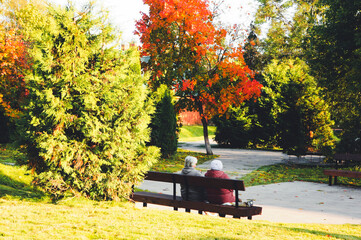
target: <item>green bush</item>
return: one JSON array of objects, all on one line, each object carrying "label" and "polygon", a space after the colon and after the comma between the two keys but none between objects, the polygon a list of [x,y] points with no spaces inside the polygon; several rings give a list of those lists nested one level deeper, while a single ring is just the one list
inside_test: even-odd
[{"label": "green bush", "polygon": [[277,136],[278,144],[287,154],[304,155],[308,151],[319,151],[327,155],[331,154],[335,144],[335,139],[332,129],[333,122],[330,115],[330,109],[327,103],[323,100],[322,89],[318,87],[316,81],[309,73],[309,68],[304,61],[297,59],[295,60],[289,60],[281,62],[275,60],[267,66],[263,74],[266,84],[263,89],[274,103],[274,108],[277,113]]},{"label": "green bush", "polygon": [[269,106],[270,105],[267,98],[263,92],[262,95],[256,102],[252,101],[243,102],[239,107],[231,107],[227,110],[227,114],[221,116],[217,116],[212,119],[217,128],[215,136],[215,140],[219,145],[237,148],[257,147],[268,148],[273,148],[277,145],[275,140],[276,132],[276,120]]},{"label": "green bush", "polygon": [[159,88],[157,92],[158,96],[155,113],[153,114],[150,126],[151,130],[151,140],[149,144],[160,148],[163,157],[168,157],[174,154],[177,150],[178,137],[179,129],[177,123],[177,119],[171,94],[170,90],[164,86]]},{"label": "green bush", "polygon": [[33,70],[25,76],[29,90],[29,102],[22,120],[21,132],[28,151],[30,165],[37,173],[35,183],[51,193],[55,199],[61,198],[68,190],[94,199],[117,200],[128,198],[134,184],[140,181],[143,175],[158,158],[158,149],[154,147],[147,147],[146,143],[149,139],[149,130],[150,114],[154,109],[148,98],[148,91],[146,87],[146,79],[141,73],[139,55],[135,48],[123,52],[115,43],[118,37],[107,21],[105,14],[93,14],[92,6],[88,6],[83,12],[79,13],[72,8],[60,9],[49,8],[42,12],[30,6],[18,14],[23,32],[31,46],[30,54],[33,60]]},{"label": "green bush", "polygon": [[248,107],[240,107],[236,108],[231,106],[228,110],[228,115],[217,116],[212,119],[216,127],[216,131],[215,140],[219,145],[224,146],[228,146],[236,148],[242,148],[249,147],[253,141],[252,128],[252,116],[248,115]]}]

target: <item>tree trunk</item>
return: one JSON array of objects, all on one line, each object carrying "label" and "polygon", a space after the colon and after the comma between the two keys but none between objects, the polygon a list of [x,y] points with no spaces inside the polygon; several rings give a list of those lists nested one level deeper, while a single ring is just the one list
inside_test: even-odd
[{"label": "tree trunk", "polygon": [[206,117],[204,116],[203,107],[202,103],[199,101],[197,101],[198,111],[201,117],[201,121],[203,126],[203,131],[205,146],[206,150],[206,154],[209,155],[213,155],[213,153],[210,145],[208,133],[208,121]]},{"label": "tree trunk", "polygon": [[206,152],[207,155],[213,155],[213,154],[209,140],[208,131],[208,122],[206,118],[202,116],[201,119],[203,127],[203,131],[205,144]]}]

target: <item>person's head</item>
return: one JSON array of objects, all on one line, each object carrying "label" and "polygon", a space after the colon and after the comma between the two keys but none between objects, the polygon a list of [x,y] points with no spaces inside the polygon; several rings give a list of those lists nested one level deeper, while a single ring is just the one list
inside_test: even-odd
[{"label": "person's head", "polygon": [[197,158],[192,156],[187,156],[185,159],[185,165],[183,166],[188,167],[195,167],[197,163]]},{"label": "person's head", "polygon": [[211,170],[216,170],[221,171],[223,169],[223,165],[221,161],[219,160],[213,160],[211,163]]}]

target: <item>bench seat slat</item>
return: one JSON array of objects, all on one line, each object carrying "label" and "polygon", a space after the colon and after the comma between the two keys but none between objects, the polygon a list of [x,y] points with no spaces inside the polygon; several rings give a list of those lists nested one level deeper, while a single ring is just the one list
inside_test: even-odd
[{"label": "bench seat slat", "polygon": [[176,200],[173,200],[173,195],[164,194],[145,192],[135,192],[132,198],[134,201],[143,202],[154,204],[169,206],[175,206],[176,208],[175,203],[176,201],[180,201],[183,199],[177,195]]},{"label": "bench seat slat", "polygon": [[332,186],[332,180],[334,177],[334,183],[336,186],[337,182],[337,177],[344,177],[357,178],[361,178],[361,172],[353,171],[342,170],[332,169],[325,169],[324,172],[325,175],[329,176],[329,185]]},{"label": "bench seat slat", "polygon": [[256,215],[260,215],[262,212],[262,208],[257,206],[249,207],[241,207],[243,206],[237,208],[233,206],[222,205],[212,204],[204,202],[183,201],[181,197],[178,197],[174,201],[172,195],[154,193],[144,192],[135,192],[133,195],[133,201],[143,202],[160,205],[169,206],[180,208],[193,209],[201,211],[214,212],[221,214],[231,215],[239,217],[246,217]]}]

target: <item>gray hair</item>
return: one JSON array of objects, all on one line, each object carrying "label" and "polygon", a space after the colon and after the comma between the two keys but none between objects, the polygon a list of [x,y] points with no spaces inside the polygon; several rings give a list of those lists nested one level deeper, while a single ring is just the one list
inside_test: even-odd
[{"label": "gray hair", "polygon": [[191,167],[194,166],[197,162],[197,158],[192,156],[187,156],[185,159],[185,165],[183,166],[187,167]]},{"label": "gray hair", "polygon": [[211,163],[211,168],[212,170],[216,170],[221,171],[223,168],[223,163],[219,160],[213,160]]}]

